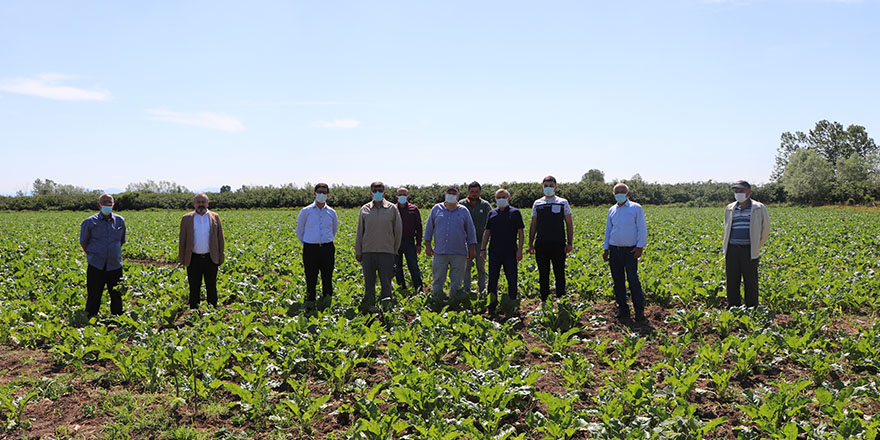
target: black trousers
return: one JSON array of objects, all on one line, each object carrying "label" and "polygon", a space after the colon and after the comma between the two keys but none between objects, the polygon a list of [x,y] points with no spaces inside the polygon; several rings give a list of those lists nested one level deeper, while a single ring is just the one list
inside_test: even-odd
[{"label": "black trousers", "polygon": [[754,307],[758,305],[758,269],[759,259],[751,259],[751,245],[733,245],[729,244],[727,250],[725,261],[728,306],[732,307],[742,305],[740,289],[742,284],[744,284],[745,296],[745,305],[748,307]]},{"label": "black trousers", "polygon": [[629,307],[627,301],[627,293],[626,282],[629,281],[629,289],[631,293],[633,306],[637,317],[642,317],[644,314],[645,300],[643,291],[638,276],[638,260],[633,256],[632,251],[635,247],[627,247],[609,246],[609,264],[614,285],[614,289],[615,298],[619,308],[620,317],[629,317]]},{"label": "black trousers", "polygon": [[490,254],[488,257],[488,289],[491,303],[495,303],[497,299],[498,284],[502,267],[503,268],[507,284],[507,288],[510,299],[515,300],[518,294],[517,279],[517,268],[516,253],[512,252],[501,255],[496,255]]},{"label": "black trousers", "polygon": [[107,271],[99,269],[93,266],[89,265],[87,271],[87,290],[86,311],[90,317],[98,314],[101,304],[104,287],[107,287],[110,298],[111,313],[115,315],[122,315],[122,300],[121,295],[115,288],[122,276],[122,268]]},{"label": "black trousers", "polygon": [[189,305],[192,310],[198,308],[200,301],[201,286],[203,278],[206,288],[206,292],[207,302],[216,307],[218,304],[218,300],[216,283],[218,270],[218,265],[212,261],[209,254],[197,254],[193,253],[191,256],[190,264],[187,268],[187,274],[189,286]]},{"label": "black trousers", "polygon": [[552,263],[556,286],[556,293],[557,297],[561,297],[565,295],[566,282],[565,281],[565,262],[566,256],[564,243],[552,244],[535,243],[535,256],[539,272],[539,280],[541,301],[546,301],[549,296],[550,291],[549,284],[550,268]]},{"label": "black trousers", "polygon": [[303,247],[303,259],[306,281],[306,301],[315,301],[316,295],[317,280],[320,271],[322,283],[322,297],[331,297],[333,292],[332,281],[332,274],[334,269],[335,259],[335,245],[331,242],[324,244],[312,244],[306,243]]},{"label": "black trousers", "polygon": [[422,287],[422,279],[417,256],[415,238],[403,239],[398,253],[395,259],[395,274],[398,285],[405,288],[405,282],[403,264],[405,258],[412,280],[415,292],[419,291]]}]

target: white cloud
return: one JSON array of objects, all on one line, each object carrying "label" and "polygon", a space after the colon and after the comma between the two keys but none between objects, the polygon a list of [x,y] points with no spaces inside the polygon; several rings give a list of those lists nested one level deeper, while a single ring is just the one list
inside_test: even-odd
[{"label": "white cloud", "polygon": [[234,133],[244,131],[246,128],[240,120],[232,116],[208,112],[197,112],[193,113],[175,112],[162,109],[147,109],[146,111],[151,115],[149,119],[206,128]]},{"label": "white cloud", "polygon": [[53,73],[39,74],[36,78],[4,78],[0,79],[0,90],[8,92],[41,97],[50,99],[74,101],[103,101],[110,98],[110,92],[103,89],[97,89],[91,90],[58,84],[64,81],[75,78],[68,75]]},{"label": "white cloud", "polygon": [[315,123],[316,127],[322,128],[333,129],[346,129],[355,128],[360,126],[361,122],[357,120],[353,119],[339,119],[341,120],[327,121],[319,121]]}]

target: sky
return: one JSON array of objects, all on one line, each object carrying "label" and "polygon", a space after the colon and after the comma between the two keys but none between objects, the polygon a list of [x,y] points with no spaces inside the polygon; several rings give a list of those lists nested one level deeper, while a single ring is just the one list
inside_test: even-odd
[{"label": "sky", "polygon": [[124,189],[129,182],[169,180],[193,189],[311,183],[362,185],[381,179],[389,185],[409,184],[537,181],[551,173],[561,182],[576,181],[589,169],[602,169],[608,181],[640,174],[645,181],[674,183],[710,180],[768,182],[781,133],[810,130],[821,119],[865,126],[875,140],[880,132],[880,1],[767,0],[571,1],[275,1],[235,2],[214,1],[88,2],[3,0],[0,11],[0,195],[30,190],[36,178],[95,189]]}]

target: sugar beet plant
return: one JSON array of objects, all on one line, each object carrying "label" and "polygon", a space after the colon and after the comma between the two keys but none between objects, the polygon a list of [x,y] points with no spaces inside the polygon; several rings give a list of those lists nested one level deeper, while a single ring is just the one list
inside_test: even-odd
[{"label": "sugar beet plant", "polygon": [[[356,210],[340,210],[333,305],[317,313],[303,313],[304,277],[295,229],[296,210],[221,212],[227,241],[226,260],[219,277],[221,307],[188,312],[185,270],[175,266],[179,211],[123,212],[129,227],[124,280],[125,315],[110,319],[105,305],[98,320],[83,315],[86,262],[77,243],[78,223],[90,213],[41,212],[0,214],[0,344],[7,353],[0,382],[0,437],[27,437],[34,421],[73,400],[84,409],[77,420],[59,420],[55,434],[73,431],[62,424],[99,424],[85,437],[192,438],[525,439],[875,438],[880,422],[877,416],[880,325],[875,322],[880,301],[880,216],[871,211],[771,208],[773,231],[761,263],[761,308],[726,310],[721,238],[721,209],[645,207],[651,237],[639,268],[649,305],[649,326],[625,326],[614,322],[610,276],[601,255],[605,208],[575,209],[576,247],[568,260],[569,295],[548,312],[537,311],[537,269],[532,256],[520,263],[521,314],[501,319],[473,313],[486,298],[476,298],[469,308],[432,310],[425,294],[396,289],[394,303],[375,316],[357,312],[364,280],[352,253]],[[20,353],[36,353],[49,364],[41,375],[63,375],[73,386],[52,393],[28,373],[36,370],[15,359]],[[152,404],[122,421],[113,406],[121,392]],[[424,276],[430,274],[430,261],[424,254],[418,258]]]}]

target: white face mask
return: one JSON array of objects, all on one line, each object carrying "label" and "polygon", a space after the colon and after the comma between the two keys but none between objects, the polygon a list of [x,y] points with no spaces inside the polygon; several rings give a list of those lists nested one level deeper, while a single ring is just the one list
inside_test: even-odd
[{"label": "white face mask", "polygon": [[499,208],[505,208],[509,206],[509,199],[505,198],[496,198],[496,203]]},{"label": "white face mask", "polygon": [[325,203],[327,199],[327,194],[319,193],[318,192],[315,196],[315,201],[319,203]]},{"label": "white face mask", "polygon": [[746,199],[747,197],[745,193],[735,193],[734,195],[737,202],[739,203],[743,203]]},{"label": "white face mask", "polygon": [[445,196],[445,202],[448,203],[457,203],[458,199],[458,198],[457,194],[448,194],[448,192]]}]

